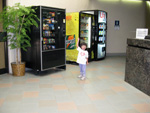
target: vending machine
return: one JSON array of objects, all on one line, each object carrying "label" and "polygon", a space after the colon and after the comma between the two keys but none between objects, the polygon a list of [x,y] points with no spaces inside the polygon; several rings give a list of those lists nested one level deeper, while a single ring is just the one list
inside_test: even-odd
[{"label": "vending machine", "polygon": [[67,13],[66,16],[66,59],[67,61],[76,62],[77,60],[78,53],[76,45],[79,37],[80,39],[80,43],[84,42],[87,43],[87,49],[89,53],[89,61],[94,60],[94,35],[92,31],[92,27],[94,16],[90,14],[87,14],[76,12],[72,13]]},{"label": "vending machine", "polygon": [[66,57],[67,61],[71,61],[76,62],[78,54],[78,52],[76,46],[77,40],[79,36],[80,39],[80,43],[84,42],[87,44],[87,48],[89,55],[89,61],[104,59],[106,56],[106,46],[107,28],[107,14],[105,11],[97,10],[90,10],[86,11],[81,11],[78,13],[67,13],[66,16]]},{"label": "vending machine", "polygon": [[88,10],[86,11],[81,11],[81,13],[89,14],[94,15],[94,21],[92,25],[93,36],[92,34],[93,37],[94,35],[94,58],[95,60],[104,59],[106,56],[106,46],[107,30],[107,12],[100,10]]},{"label": "vending machine", "polygon": [[38,28],[37,28],[34,26],[33,25],[31,29],[31,33],[29,33],[29,35],[31,39],[31,47],[27,49],[27,52],[22,51],[22,58],[25,63],[26,61],[26,67],[30,68],[36,71],[36,72],[43,71],[53,68],[57,68],[55,67],[66,69],[66,65],[65,50],[66,50],[65,46],[66,28],[66,22],[65,9],[54,8],[42,6],[35,6],[34,9],[36,9],[36,13],[40,21],[38,21]]}]

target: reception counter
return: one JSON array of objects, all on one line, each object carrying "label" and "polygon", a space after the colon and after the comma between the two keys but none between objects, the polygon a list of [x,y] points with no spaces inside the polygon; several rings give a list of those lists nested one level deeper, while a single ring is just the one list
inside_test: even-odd
[{"label": "reception counter", "polygon": [[126,60],[126,68],[125,77],[125,81],[137,88],[145,93],[150,96],[150,40],[143,39],[127,39],[127,43]]}]

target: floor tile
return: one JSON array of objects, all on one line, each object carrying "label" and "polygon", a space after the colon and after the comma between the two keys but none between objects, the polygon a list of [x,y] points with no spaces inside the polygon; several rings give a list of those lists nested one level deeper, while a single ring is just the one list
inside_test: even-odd
[{"label": "floor tile", "polygon": [[99,69],[95,68],[88,68],[87,71],[97,71]]},{"label": "floor tile", "polygon": [[10,83],[0,83],[0,88],[5,88],[12,87],[12,84]]},{"label": "floor tile", "polygon": [[5,99],[6,102],[13,102],[18,101],[22,101],[23,96],[21,95],[8,95]]},{"label": "floor tile", "polygon": [[0,108],[4,102],[4,99],[0,99]]},{"label": "floor tile", "polygon": [[150,113],[150,97],[129,84],[124,81],[125,63],[125,57],[107,57],[103,60],[90,62],[87,66],[86,74],[87,80],[82,81],[77,77],[80,73],[78,65],[67,64],[67,70],[60,70],[52,69],[48,71],[41,72],[38,76],[33,74],[33,72],[29,70],[24,77],[15,77],[9,74],[0,75],[0,113]]},{"label": "floor tile", "polygon": [[100,93],[98,93],[94,94],[88,95],[92,101],[97,100],[101,100],[105,99],[105,96]]},{"label": "floor tile", "polygon": [[72,74],[80,74],[80,71],[71,71]]},{"label": "floor tile", "polygon": [[125,110],[121,110],[120,113],[139,113],[137,110],[133,109],[129,109]]},{"label": "floor tile", "polygon": [[76,110],[77,108],[74,102],[67,102],[63,103],[58,103],[58,110],[61,111],[65,111]]},{"label": "floor tile", "polygon": [[78,106],[79,113],[98,113],[98,110],[94,105],[90,104],[88,105],[84,105]]},{"label": "floor tile", "polygon": [[39,88],[52,88],[52,85],[50,84],[41,84],[40,83]]},{"label": "floor tile", "polygon": [[25,85],[26,83],[25,79],[24,81],[15,81],[14,80],[13,85]]},{"label": "floor tile", "polygon": [[31,78],[26,80],[28,81],[26,82],[39,82],[39,79],[35,78]]},{"label": "floor tile", "polygon": [[26,98],[34,98],[38,97],[39,93],[40,92],[33,91],[31,92],[24,92],[23,97]]},{"label": "floor tile", "polygon": [[133,106],[138,112],[143,113],[150,113],[150,104],[144,103],[142,104],[134,104]]},{"label": "floor tile", "polygon": [[67,90],[68,89],[66,85],[54,85],[52,86],[54,90]]},{"label": "floor tile", "polygon": [[57,106],[57,104],[55,100],[40,100],[39,103],[39,107],[52,107]]},{"label": "floor tile", "polygon": [[127,91],[126,88],[122,87],[123,86],[119,86],[115,87],[112,87],[112,91],[113,90],[117,92],[122,92]]},{"label": "floor tile", "polygon": [[30,113],[34,112],[32,113],[37,112],[38,112],[38,103],[23,103],[21,104],[20,113],[22,112],[27,113],[32,112]]},{"label": "floor tile", "polygon": [[124,73],[122,72],[114,72],[114,74],[119,75],[124,75]]},{"label": "floor tile", "polygon": [[78,83],[81,84],[89,84],[90,82],[90,81],[86,79],[87,80],[78,80]]},{"label": "floor tile", "polygon": [[62,78],[62,75],[50,75],[51,78]]},{"label": "floor tile", "polygon": [[109,79],[109,76],[99,76],[98,79]]}]

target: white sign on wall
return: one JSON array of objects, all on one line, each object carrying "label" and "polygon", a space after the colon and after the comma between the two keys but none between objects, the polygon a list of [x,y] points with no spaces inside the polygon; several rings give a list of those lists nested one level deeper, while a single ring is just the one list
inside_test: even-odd
[{"label": "white sign on wall", "polygon": [[144,28],[137,28],[136,31],[136,38],[139,39],[145,39],[145,36],[149,35],[148,34],[148,29]]}]

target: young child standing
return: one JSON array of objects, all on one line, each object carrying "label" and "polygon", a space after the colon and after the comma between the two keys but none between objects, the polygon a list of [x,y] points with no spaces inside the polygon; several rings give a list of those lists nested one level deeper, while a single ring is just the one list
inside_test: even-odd
[{"label": "young child standing", "polygon": [[81,49],[79,46],[79,39],[78,37],[77,48],[78,52],[79,50],[77,61],[78,65],[79,63],[80,71],[80,75],[78,77],[82,79],[80,80],[85,80],[86,76],[86,64],[88,64],[88,51],[86,51],[87,45],[86,43],[81,43],[80,46],[81,44]]}]

